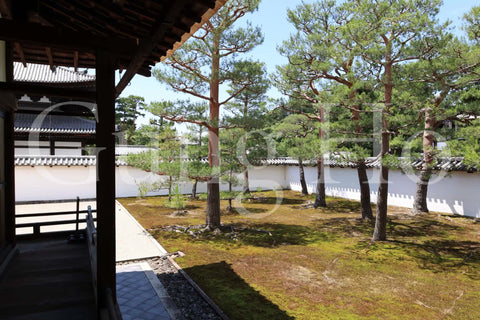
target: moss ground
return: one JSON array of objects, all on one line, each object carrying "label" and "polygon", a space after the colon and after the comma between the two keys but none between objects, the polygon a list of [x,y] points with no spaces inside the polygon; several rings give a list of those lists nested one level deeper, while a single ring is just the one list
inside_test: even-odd
[{"label": "moss ground", "polygon": [[302,207],[305,202],[312,199],[291,191],[283,191],[281,195],[273,192],[257,193],[257,199],[236,204],[237,213],[226,213],[227,201],[222,201],[223,214],[222,223],[234,229],[235,236],[227,230],[219,234],[207,233],[195,238],[188,234],[160,230],[165,225],[198,225],[204,223],[206,202],[198,200],[188,202],[187,215],[177,216],[172,214],[172,209],[163,207],[164,197],[154,197],[145,199],[127,198],[119,200],[136,218],[170,252],[181,250],[187,255],[176,260],[231,319],[449,319],[480,319],[480,223],[471,219],[436,213],[420,216],[409,216],[406,209],[389,207],[388,241],[370,244],[374,223],[360,220],[360,204],[353,201],[328,198],[328,208],[316,209]]}]

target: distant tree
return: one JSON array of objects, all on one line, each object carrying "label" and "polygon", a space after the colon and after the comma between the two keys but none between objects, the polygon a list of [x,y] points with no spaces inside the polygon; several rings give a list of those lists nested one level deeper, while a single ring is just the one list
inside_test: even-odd
[{"label": "distant tree", "polygon": [[[351,13],[343,4],[329,0],[322,0],[312,3],[302,3],[293,10],[288,10],[288,21],[294,25],[296,31],[279,49],[280,53],[289,58],[290,67],[280,69],[284,76],[298,85],[289,87],[283,86],[288,92],[297,91],[297,98],[308,99],[314,103],[318,103],[326,92],[331,92],[334,85],[335,91],[340,96],[337,100],[326,94],[328,98],[323,100],[331,105],[338,100],[337,106],[347,109],[350,114],[350,120],[343,122],[342,135],[336,134],[343,140],[357,140],[367,134],[362,119],[362,115],[365,111],[362,107],[362,92],[369,81],[368,67],[361,63],[361,45],[345,34],[354,26],[350,22]],[[349,161],[356,163],[361,193],[362,213],[363,218],[373,219],[370,198],[370,189],[366,171],[364,154],[365,149],[351,148],[347,151],[350,155]],[[317,113],[323,113],[320,106]],[[371,123],[366,124],[371,128]],[[323,169],[319,167],[319,173]],[[323,177],[319,176],[320,182]]]},{"label": "distant tree", "polygon": [[386,240],[388,189],[389,182],[390,128],[390,118],[395,112],[394,88],[399,85],[399,73],[406,64],[422,59],[429,54],[433,46],[430,42],[444,26],[438,27],[436,19],[441,2],[440,0],[421,0],[416,1],[404,0],[351,0],[344,3],[345,7],[350,13],[351,27],[346,30],[344,37],[352,39],[359,44],[360,52],[363,62],[372,72],[382,96],[380,102],[384,105],[381,110],[382,124],[380,151],[381,164],[380,177],[377,200],[376,222],[372,241]]},{"label": "distant tree", "polygon": [[[270,85],[264,63],[256,61],[250,61],[239,61],[234,65],[233,72],[239,78],[249,79],[252,84],[238,94],[226,105],[226,109],[230,114],[225,121],[228,125],[242,129],[243,133],[242,137],[239,142],[245,146],[245,154],[236,155],[248,161],[239,161],[244,168],[243,193],[245,194],[250,192],[249,185],[248,167],[245,163],[251,163],[266,155],[266,148],[264,148],[261,139],[263,139],[262,135],[248,134],[256,130],[260,130],[265,125],[263,116],[266,111],[266,93]],[[238,92],[242,89],[238,83],[231,82],[230,89],[226,91],[230,94]]]},{"label": "distant tree", "polygon": [[229,204],[227,208],[229,212],[233,210],[232,201],[235,196],[233,191],[233,187],[239,185],[240,182],[237,175],[245,169],[238,160],[237,151],[237,144],[240,143],[244,135],[244,131],[239,128],[234,128],[227,130],[222,130],[220,137],[221,163],[221,181],[222,181],[228,184],[228,192],[225,197],[228,201]]},{"label": "distant tree", "polygon": [[461,97],[477,89],[473,86],[480,82],[480,61],[478,57],[480,51],[476,48],[450,34],[447,34],[436,40],[436,47],[430,55],[416,63],[406,66],[406,71],[410,75],[408,85],[410,91],[414,91],[421,107],[420,114],[423,119],[423,139],[422,143],[423,161],[422,167],[419,172],[413,207],[413,213],[428,213],[427,200],[428,186],[437,153],[435,146],[435,135],[447,120],[452,123],[469,123],[471,116],[480,114],[480,108],[478,103],[465,103]]},{"label": "distant tree", "polygon": [[[188,141],[186,146],[189,159],[188,164],[188,171],[190,175],[194,177],[193,180],[192,190],[191,194],[192,198],[197,198],[197,185],[200,180],[205,180],[209,171],[205,168],[206,164],[204,161],[208,155],[208,142],[207,137],[205,134],[207,130],[205,126],[198,124],[190,124],[186,127],[190,130],[185,135]],[[206,119],[205,115],[208,108],[206,104],[199,103],[201,104],[196,104],[191,107],[192,112],[197,114],[197,119]]]},{"label": "distant tree", "polygon": [[281,123],[275,124],[272,128],[272,135],[278,140],[277,151],[287,155],[298,160],[299,166],[299,170],[300,182],[302,190],[302,195],[308,195],[308,190],[305,177],[304,168],[304,160],[311,160],[316,158],[317,146],[316,147],[317,139],[313,133],[317,131],[316,122],[301,114],[293,114],[283,119]]},{"label": "distant tree", "polygon": [[327,140],[328,134],[325,129],[328,124],[325,117],[327,104],[325,97],[325,92],[321,91],[321,83],[316,81],[315,71],[311,70],[311,64],[307,63],[303,63],[303,57],[301,53],[297,54],[295,46],[290,47],[289,44],[285,44],[284,48],[281,52],[288,57],[290,62],[286,65],[282,66],[277,66],[277,73],[273,76],[275,85],[284,95],[288,97],[287,101],[282,100],[278,102],[280,106],[288,112],[301,114],[313,120],[318,122],[318,146],[316,163],[317,171],[316,192],[314,204],[314,208],[327,207],[326,199],[324,165],[324,158],[331,150],[331,141]]},{"label": "distant tree", "polygon": [[[264,41],[259,27],[253,27],[249,24],[245,27],[234,27],[235,22],[246,14],[257,9],[260,0],[230,0],[208,21],[199,30],[192,38],[167,59],[161,68],[154,70],[154,75],[159,81],[168,85],[174,90],[185,93],[209,103],[210,112],[208,121],[202,122],[209,132],[209,154],[208,159],[213,172],[217,172],[220,164],[219,157],[219,131],[220,107],[230,101],[236,96],[253,84],[248,79],[238,78],[232,69],[239,54],[247,52]],[[206,225],[210,228],[216,228],[220,226],[220,208],[219,177],[214,174],[207,184],[207,204]],[[238,83],[237,90],[229,93],[225,100],[220,100],[220,84]],[[179,121],[183,121],[182,112],[175,114],[169,113]]]},{"label": "distant tree", "polygon": [[470,124],[466,126],[461,126],[454,134],[454,138],[447,142],[453,156],[464,157],[463,163],[468,166],[470,171],[475,169],[480,171],[480,119],[475,119],[477,120],[472,120]]},{"label": "distant tree", "polygon": [[121,130],[126,132],[126,143],[130,146],[132,137],[136,129],[136,118],[146,115],[143,112],[146,106],[143,97],[133,95],[129,95],[131,96],[117,98],[116,103],[115,112],[116,120],[116,124],[120,126]]},{"label": "distant tree", "polygon": [[140,186],[144,190],[140,193],[146,194],[147,192],[162,188],[168,189],[169,193],[168,201],[171,201],[172,189],[175,183],[176,183],[182,179],[180,172],[181,166],[180,160],[181,150],[181,144],[174,129],[166,128],[162,131],[160,131],[156,137],[157,142],[151,144],[155,148],[147,152],[136,154],[129,154],[126,158],[127,163],[131,166],[141,169],[145,171],[154,173],[158,175],[167,177],[167,180],[161,179],[150,184],[144,184]]}]

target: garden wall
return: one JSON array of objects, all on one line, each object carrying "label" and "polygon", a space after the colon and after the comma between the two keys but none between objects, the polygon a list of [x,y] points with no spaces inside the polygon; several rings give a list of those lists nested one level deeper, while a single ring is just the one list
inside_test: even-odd
[{"label": "garden wall", "polygon": [[[77,198],[96,198],[96,170],[95,166],[17,166],[15,170],[16,178],[16,202],[65,200]],[[430,210],[434,211],[464,215],[480,218],[480,173],[454,172],[442,177],[434,176],[428,192],[428,203]],[[250,187],[252,191],[262,188],[263,190],[280,189],[300,190],[298,166],[267,166],[253,169],[249,171]],[[327,194],[333,196],[356,200],[360,199],[360,194],[356,170],[349,168],[331,168],[327,167],[325,171],[326,176]],[[415,188],[415,178],[396,170],[390,170],[389,204],[404,207],[412,207]],[[116,171],[117,179],[116,183],[117,197],[130,197],[139,196],[137,183],[141,181],[152,181],[159,178],[159,176],[126,166],[117,166]],[[316,167],[305,167],[305,173],[309,191],[314,192],[316,188]],[[368,173],[371,184],[371,192],[372,202],[376,201],[378,170],[369,168]],[[181,193],[191,193],[191,183],[180,185]],[[165,188],[148,194],[152,196],[169,194]],[[206,183],[198,183],[197,192],[206,192]],[[227,185],[221,184],[221,190],[227,190]],[[240,190],[242,186],[236,186],[235,190]]]},{"label": "garden wall", "polygon": [[[446,174],[434,175],[429,186],[427,202],[429,210],[448,213],[452,213],[480,218],[480,174],[457,171]],[[356,200],[360,200],[360,192],[356,169],[346,168],[332,168],[326,167],[325,170],[327,195]],[[416,179],[415,175],[408,175],[398,170],[390,170],[389,179],[389,197],[387,202],[391,205],[412,208],[414,199]],[[287,166],[286,171],[287,188],[294,190],[301,191],[298,166]],[[371,191],[371,201],[375,203],[377,195],[379,169],[367,169]],[[309,191],[315,193],[317,172],[315,167],[305,167],[305,175]]]},{"label": "garden wall", "polygon": [[[16,188],[16,203],[26,202],[64,200],[70,200],[79,197],[83,199],[96,198],[96,166],[43,166],[15,166]],[[165,178],[154,174],[145,172],[139,169],[127,166],[116,166],[116,191],[117,197],[135,197],[139,195],[138,182],[151,182]],[[250,170],[250,184],[252,191],[258,188],[269,189],[275,188],[280,189],[285,188],[287,184],[285,180],[285,169],[277,167],[264,167]],[[191,183],[180,184],[180,192],[186,194],[191,193],[192,187]],[[148,196],[164,195],[168,194],[168,189],[161,189],[157,191],[148,193]],[[197,193],[206,193],[206,183],[198,183]],[[228,190],[228,185],[222,184],[220,190],[224,191]],[[236,186],[234,190],[241,190],[241,186]]]}]

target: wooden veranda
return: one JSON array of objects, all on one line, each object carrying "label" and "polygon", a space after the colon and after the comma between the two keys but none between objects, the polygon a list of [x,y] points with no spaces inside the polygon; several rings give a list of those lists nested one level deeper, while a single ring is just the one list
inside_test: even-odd
[{"label": "wooden veranda", "polygon": [[[136,74],[150,77],[152,65],[168,56],[185,41],[224,4],[227,0],[179,0],[175,1],[159,0],[0,0],[0,275],[6,276],[2,281],[15,285],[15,277],[8,269],[9,264],[17,265],[19,271],[28,269],[38,262],[38,256],[53,258],[50,260],[67,259],[71,251],[59,246],[59,250],[33,244],[17,256],[19,251],[15,229],[14,123],[14,116],[19,95],[32,94],[96,102],[96,130],[95,143],[98,150],[97,157],[97,230],[96,279],[95,290],[98,294],[93,312],[84,318],[114,319],[114,315],[108,312],[109,301],[116,304],[115,279],[115,146],[114,133],[115,115],[114,106],[116,98]],[[96,84],[94,88],[70,87],[41,82],[14,81],[13,61],[21,62],[26,68],[28,63],[49,65],[52,70],[58,65],[74,68],[95,68]],[[39,271],[38,277],[27,277],[25,287],[35,291],[41,289],[41,283],[48,280],[48,272]],[[84,282],[72,281],[67,274],[59,278],[58,287],[64,286],[72,292],[85,286]],[[0,292],[1,304],[10,303],[10,310],[15,309],[14,298],[4,299]],[[115,83],[115,70],[122,71],[120,81]],[[52,309],[61,309],[69,303],[61,302]],[[83,259],[81,253],[73,259]],[[42,312],[31,307],[31,312]],[[63,319],[72,318],[62,314]]]}]

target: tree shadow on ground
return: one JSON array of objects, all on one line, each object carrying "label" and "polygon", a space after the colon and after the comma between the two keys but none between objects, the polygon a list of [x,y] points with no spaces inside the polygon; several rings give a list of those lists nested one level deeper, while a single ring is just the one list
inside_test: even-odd
[{"label": "tree shadow on ground", "polygon": [[333,217],[332,218],[315,220],[316,229],[320,231],[327,231],[336,235],[337,236],[361,236],[370,237],[373,233],[375,221],[357,218]]},{"label": "tree shadow on ground", "polygon": [[266,319],[287,320],[294,319],[276,305],[266,298],[259,292],[253,288],[234,271],[229,263],[222,262],[205,265],[196,266],[184,269],[187,273],[226,314],[232,319],[236,319],[240,320],[247,319]]},{"label": "tree shadow on ground", "polygon": [[237,226],[235,230],[238,240],[245,244],[262,247],[277,247],[283,245],[306,245],[317,242],[334,241],[335,238],[329,232],[322,232],[310,227],[295,225],[275,223],[264,223],[262,224],[254,224],[244,228]]},{"label": "tree shadow on ground", "polygon": [[269,197],[265,197],[261,196],[260,197],[248,199],[243,201],[243,202],[247,203],[264,204],[276,204],[277,202],[284,205],[301,204],[305,203],[308,200],[304,199],[286,198]]},{"label": "tree shadow on ground", "polygon": [[152,233],[154,237],[160,237],[159,233],[169,238],[186,237],[192,241],[223,244],[240,244],[268,248],[274,248],[287,245],[306,245],[321,242],[334,241],[338,237],[329,232],[317,230],[306,226],[295,225],[275,223],[249,224],[238,223],[232,224],[224,225],[218,229],[213,230],[201,229],[197,228],[198,232],[193,228],[187,232],[194,231],[193,235],[186,232],[156,230]]},{"label": "tree shadow on ground", "polygon": [[398,220],[389,219],[387,227],[387,233],[392,237],[419,237],[426,236],[430,237],[439,236],[447,236],[453,232],[463,228],[450,223],[446,223],[433,219],[429,219],[423,217],[420,219],[411,218],[413,219],[408,223],[399,222]]},{"label": "tree shadow on ground", "polygon": [[480,280],[480,274],[478,268],[480,261],[480,243],[472,241],[440,240],[429,240],[422,242],[414,242],[398,240],[390,240],[389,242],[394,243],[401,247],[405,253],[419,261],[419,265],[422,269],[426,269],[435,272],[460,272],[460,267],[468,267],[461,271],[471,278],[476,280]]},{"label": "tree shadow on ground", "polygon": [[249,207],[239,207],[241,208],[234,207],[232,213],[239,214],[243,215],[256,214],[264,213],[270,211],[268,208]]},{"label": "tree shadow on ground", "polygon": [[329,202],[327,207],[321,208],[325,213],[337,213],[341,212],[346,213],[358,213],[360,217],[361,209],[361,203],[359,202],[351,201],[343,199],[335,199],[330,202],[330,203]]}]

